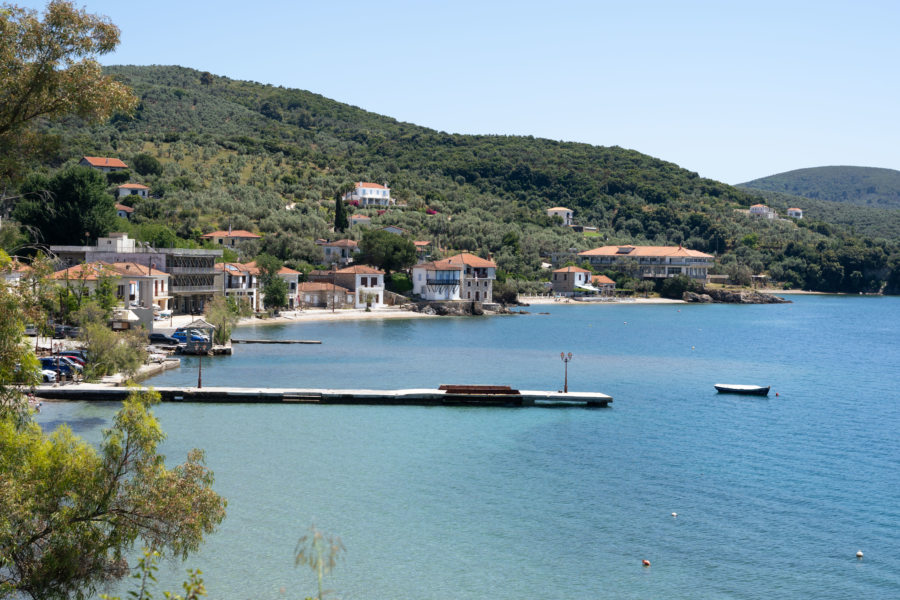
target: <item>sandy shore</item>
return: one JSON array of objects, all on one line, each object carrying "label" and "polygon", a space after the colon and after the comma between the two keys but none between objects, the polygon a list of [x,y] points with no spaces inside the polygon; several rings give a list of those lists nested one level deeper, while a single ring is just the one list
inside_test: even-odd
[{"label": "sandy shore", "polygon": [[[399,319],[432,318],[436,316],[411,311],[392,308],[384,308],[380,309],[374,309],[368,312],[363,309],[340,309],[333,312],[327,309],[306,309],[298,311],[281,311],[280,316],[262,319],[251,317],[243,319],[236,326],[252,326],[272,324],[308,322],[381,319]],[[170,319],[158,321],[154,324],[154,331],[170,332],[177,328],[185,326],[200,317],[187,315],[177,315]]]}]

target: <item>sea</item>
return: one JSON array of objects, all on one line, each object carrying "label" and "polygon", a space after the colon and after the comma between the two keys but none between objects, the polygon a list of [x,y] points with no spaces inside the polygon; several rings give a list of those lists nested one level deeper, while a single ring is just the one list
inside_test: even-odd
[{"label": "sea", "polygon": [[[305,598],[316,594],[315,573],[294,561],[296,543],[311,527],[340,538],[343,550],[324,584],[334,598],[436,600],[483,599],[900,599],[900,297],[792,295],[790,305],[550,305],[527,307],[528,314],[482,317],[292,323],[238,328],[233,337],[320,340],[322,345],[237,345],[233,356],[202,359],[202,385],[389,389],[469,383],[542,390],[562,390],[567,372],[569,390],[609,393],[615,400],[608,408],[507,408],[208,404],[161,404],[154,409],[168,437],[162,449],[171,465],[182,461],[190,448],[202,448],[228,506],[225,521],[186,562],[164,561],[157,589],[179,592],[187,568],[201,569],[211,599]],[[96,442],[117,408],[113,403],[46,403],[38,419],[47,430],[64,423]],[[197,385],[199,358],[183,358],[181,367],[147,381],[152,385]],[[713,383],[771,385],[768,398],[717,394]],[[122,595],[134,585],[130,581],[110,591]],[[567,366],[559,357],[572,352]]]}]

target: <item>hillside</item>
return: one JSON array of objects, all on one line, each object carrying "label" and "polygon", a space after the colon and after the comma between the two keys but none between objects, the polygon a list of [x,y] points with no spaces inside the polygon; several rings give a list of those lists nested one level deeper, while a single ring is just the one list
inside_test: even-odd
[{"label": "hillside", "polygon": [[846,166],[830,166],[795,170],[758,179],[738,185],[737,187],[752,190],[770,191],[826,201],[884,208],[900,208],[900,171],[890,169]]},{"label": "hillside", "polygon": [[[841,226],[814,226],[814,222],[766,221],[749,218],[739,210],[762,200],[761,194],[702,178],[671,163],[630,150],[525,137],[451,135],[368,112],[304,91],[212,76],[184,67],[112,67],[107,70],[133,87],[141,102],[134,115],[119,115],[104,125],[89,127],[74,118],[45,128],[60,141],[57,157],[37,170],[51,170],[76,162],[82,155],[115,156],[133,164],[135,157],[152,157],[162,168],[131,173],[131,180],[149,185],[153,198],[134,201],[134,221],[119,224],[139,239],[157,244],[199,243],[201,233],[231,227],[259,232],[263,238],[253,250],[269,252],[302,269],[322,261],[314,239],[331,236],[335,194],[346,185],[359,180],[387,183],[401,206],[380,214],[366,210],[376,224],[399,224],[416,239],[428,239],[445,251],[466,250],[492,256],[504,271],[526,280],[540,278],[540,259],[551,252],[588,249],[605,243],[678,244],[719,255],[721,269],[737,275],[766,271],[789,285],[836,291],[878,290],[892,277],[896,246],[856,238]],[[597,233],[578,234],[546,217],[546,209],[559,204],[574,209],[576,223],[597,228]]]}]

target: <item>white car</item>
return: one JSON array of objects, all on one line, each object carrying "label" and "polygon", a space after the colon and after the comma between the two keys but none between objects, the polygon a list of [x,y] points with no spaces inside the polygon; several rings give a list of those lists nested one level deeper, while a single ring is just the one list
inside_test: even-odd
[{"label": "white car", "polygon": [[41,372],[42,377],[42,381],[46,383],[53,383],[57,382],[57,375],[56,371],[51,370],[47,369],[42,369]]}]

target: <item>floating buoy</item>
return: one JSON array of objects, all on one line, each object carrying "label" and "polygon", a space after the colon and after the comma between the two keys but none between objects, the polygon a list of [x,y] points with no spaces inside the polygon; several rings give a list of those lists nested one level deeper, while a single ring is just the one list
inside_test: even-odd
[{"label": "floating buoy", "polygon": [[695,346],[692,346],[692,350],[696,349],[695,348]]},{"label": "floating buoy", "polygon": [[677,516],[677,512],[672,512],[671,515],[674,518],[678,517]]},{"label": "floating buoy", "polygon": [[776,392],[775,396],[778,397],[780,396],[780,394]]},{"label": "floating buoy", "polygon": [[650,567],[651,565],[650,561],[646,559],[642,560],[642,565],[645,567]]},{"label": "floating buoy", "polygon": [[864,556],[862,551],[861,550],[856,553],[856,556],[858,559],[862,559],[863,557]]}]

